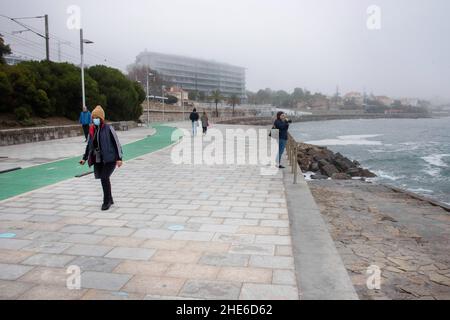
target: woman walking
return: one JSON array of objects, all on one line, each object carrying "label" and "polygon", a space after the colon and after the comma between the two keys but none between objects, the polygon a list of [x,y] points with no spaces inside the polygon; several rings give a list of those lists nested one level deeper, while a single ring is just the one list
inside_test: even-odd
[{"label": "woman walking", "polygon": [[208,126],[209,126],[209,121],[206,111],[204,111],[201,117],[202,127],[203,131],[203,135],[206,135]]},{"label": "woman walking", "polygon": [[281,158],[286,146],[288,138],[288,134],[289,124],[290,122],[286,117],[285,113],[281,112],[281,111],[277,113],[277,118],[274,123],[273,128],[274,129],[278,129],[279,131],[279,151],[277,156],[278,166],[278,167],[282,169],[286,167],[281,165]]},{"label": "woman walking", "polygon": [[121,168],[122,164],[122,148],[116,133],[113,127],[105,123],[105,112],[101,106],[97,106],[92,112],[92,119],[93,125],[90,126],[88,140],[85,153],[79,164],[84,165],[87,159],[89,167],[94,166],[94,170],[95,178],[101,180],[103,192],[103,204],[101,208],[103,210],[108,210],[114,202],[112,197],[110,177],[114,171],[116,166]]}]

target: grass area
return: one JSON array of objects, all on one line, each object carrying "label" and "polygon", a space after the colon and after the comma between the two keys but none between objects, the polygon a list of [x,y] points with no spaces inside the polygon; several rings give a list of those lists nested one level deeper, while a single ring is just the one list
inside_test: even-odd
[{"label": "grass area", "polygon": [[[80,175],[92,171],[87,165],[81,166],[78,162],[82,156],[78,156],[58,161],[35,166],[15,171],[0,174],[0,200],[4,200],[11,197],[75,177],[76,175]],[[123,146],[124,160],[127,161],[143,155],[157,151],[170,145],[178,140],[182,135],[181,131],[175,128],[157,124],[153,126],[156,130],[156,134]]]}]

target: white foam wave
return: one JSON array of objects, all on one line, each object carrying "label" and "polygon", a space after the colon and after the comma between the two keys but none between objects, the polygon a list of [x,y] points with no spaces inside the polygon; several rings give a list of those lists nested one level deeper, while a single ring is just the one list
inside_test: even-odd
[{"label": "white foam wave", "polygon": [[396,176],[390,173],[384,172],[386,171],[379,170],[375,170],[374,173],[379,177],[377,178],[382,178],[394,181],[405,178],[406,177],[402,175],[400,176]]},{"label": "white foam wave", "polygon": [[406,190],[416,193],[427,193],[429,194],[435,192],[432,190],[420,188],[410,188]]},{"label": "white foam wave", "polygon": [[448,166],[443,160],[444,157],[450,157],[450,154],[434,154],[424,157],[421,158],[429,164],[433,166],[442,167],[448,167]]},{"label": "white foam wave", "polygon": [[377,137],[382,135],[380,134],[372,134],[370,135],[349,135],[339,136],[335,139],[326,139],[306,142],[305,143],[326,146],[335,145],[382,145],[382,141],[376,141],[368,140],[366,139]]}]

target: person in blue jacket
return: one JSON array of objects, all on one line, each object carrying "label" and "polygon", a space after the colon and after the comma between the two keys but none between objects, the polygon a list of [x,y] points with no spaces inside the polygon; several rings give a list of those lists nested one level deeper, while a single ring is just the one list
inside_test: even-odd
[{"label": "person in blue jacket", "polygon": [[85,105],[84,107],[83,105],[83,110],[80,114],[79,122],[82,126],[83,131],[85,138],[85,142],[87,142],[87,138],[89,133],[89,127],[91,123],[91,114]]},{"label": "person in blue jacket", "polygon": [[281,111],[277,113],[277,118],[274,123],[273,125],[273,129],[278,129],[279,131],[279,151],[277,156],[278,166],[278,167],[282,169],[286,167],[281,165],[281,161],[282,155],[285,149],[288,139],[288,135],[289,123],[291,123],[291,121],[286,118],[286,114],[285,113]]}]

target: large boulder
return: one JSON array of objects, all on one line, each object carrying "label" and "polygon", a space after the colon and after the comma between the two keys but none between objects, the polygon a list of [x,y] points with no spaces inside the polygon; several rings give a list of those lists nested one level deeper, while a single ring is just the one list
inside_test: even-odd
[{"label": "large boulder", "polygon": [[336,173],[332,175],[331,178],[335,180],[350,180],[352,177],[349,175],[345,173]]},{"label": "large boulder", "polygon": [[324,166],[320,169],[322,174],[329,176],[327,177],[332,177],[333,174],[338,173],[339,173],[339,171],[334,165],[330,164]]},{"label": "large boulder", "polygon": [[338,168],[345,172],[351,168],[355,167],[354,163],[349,159],[343,156],[339,153],[337,153],[335,158],[333,162]]},{"label": "large boulder", "polygon": [[319,165],[317,162],[313,162],[313,164],[312,162],[309,169],[311,170],[309,171],[316,172],[320,170]]}]

